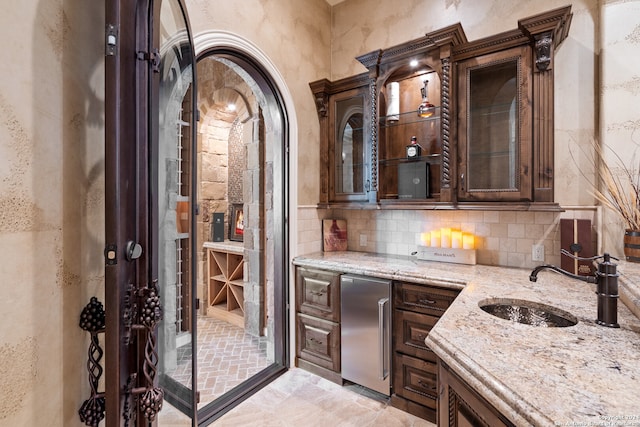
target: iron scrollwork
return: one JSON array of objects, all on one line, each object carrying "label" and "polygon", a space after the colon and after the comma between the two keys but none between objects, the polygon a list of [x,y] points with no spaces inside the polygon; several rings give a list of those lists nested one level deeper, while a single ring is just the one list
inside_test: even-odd
[{"label": "iron scrollwork", "polygon": [[[137,373],[130,374],[124,391],[124,407],[122,415],[127,427],[139,410],[149,422],[154,422],[163,405],[164,395],[162,388],[155,386],[159,358],[155,334],[155,330],[163,315],[157,280],[151,284],[141,289],[130,283],[125,295],[123,321],[125,331],[123,339],[125,345],[130,345],[136,342],[132,337],[134,331],[141,331],[145,344],[144,359],[142,367],[144,376],[142,386],[135,387],[139,377]],[[91,395],[81,406],[79,413],[80,420],[87,426],[96,427],[105,417],[105,393],[98,391],[99,381],[104,371],[101,362],[104,352],[100,345],[98,334],[105,332],[105,314],[103,306],[96,297],[92,297],[80,316],[79,327],[91,334],[87,365]]]},{"label": "iron scrollwork", "polygon": [[150,421],[154,421],[163,404],[164,393],[162,388],[154,386],[158,363],[158,356],[157,345],[154,332],[156,325],[161,321],[163,314],[157,284],[157,280],[155,280],[152,285],[144,290],[142,310],[140,314],[140,323],[145,327],[146,331],[145,359],[143,366],[143,371],[147,386],[141,396],[139,401],[140,409],[146,418]]},{"label": "iron scrollwork", "polygon": [[155,328],[162,319],[163,313],[156,279],[150,286],[138,289],[132,285],[128,289],[125,299],[124,321],[125,325],[125,344],[131,343],[132,330],[142,331],[146,342],[143,366],[144,382],[143,387],[133,387],[136,377],[131,376],[127,385],[123,417],[127,420],[132,418],[133,408],[137,407],[148,421],[154,421],[162,407],[164,398],[164,391],[159,387],[155,386],[155,379],[157,374],[158,356],[157,345],[155,335]]},{"label": "iron scrollwork", "polygon": [[92,297],[89,302],[81,312],[79,324],[80,328],[90,333],[90,342],[88,354],[87,368],[89,372],[89,383],[91,390],[91,396],[81,406],[79,410],[80,419],[86,426],[96,427],[105,416],[105,397],[103,392],[98,392],[98,384],[104,370],[100,362],[104,354],[104,352],[100,345],[98,334],[105,332],[105,312],[102,304],[96,297]]}]

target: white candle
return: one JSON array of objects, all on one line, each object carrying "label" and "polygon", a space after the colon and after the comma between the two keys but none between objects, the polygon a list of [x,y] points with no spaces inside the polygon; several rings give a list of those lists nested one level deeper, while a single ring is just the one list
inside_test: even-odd
[{"label": "white candle", "polygon": [[399,82],[392,82],[387,85],[388,106],[387,111],[387,120],[391,121],[395,121],[399,120],[400,104],[400,97]]},{"label": "white candle", "polygon": [[462,239],[463,237],[463,249],[474,249],[475,239],[474,240],[474,235],[470,234],[463,234]]},{"label": "white candle", "polygon": [[430,232],[424,232],[422,233],[421,234],[421,239],[420,237],[421,243],[421,244],[425,246],[429,246],[431,243],[431,236]]},{"label": "white candle", "polygon": [[441,243],[441,237],[440,230],[434,230],[430,233],[431,237],[431,247],[440,247]]},{"label": "white candle", "polygon": [[451,228],[442,228],[441,231],[441,247],[444,248],[450,248],[451,246]]},{"label": "white candle", "polygon": [[454,248],[461,248],[462,246],[462,232],[458,230],[453,230],[451,233],[451,247]]}]

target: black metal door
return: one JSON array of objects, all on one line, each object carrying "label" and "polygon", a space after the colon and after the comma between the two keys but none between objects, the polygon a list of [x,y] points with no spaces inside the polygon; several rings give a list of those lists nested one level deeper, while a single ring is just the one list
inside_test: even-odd
[{"label": "black metal door", "polygon": [[[173,398],[193,409],[196,391],[192,383],[160,387],[161,376],[159,351],[173,348],[171,331],[175,331],[177,313],[184,312],[182,329],[195,338],[193,276],[193,218],[195,213],[193,160],[195,85],[194,56],[186,12],[181,0],[107,0],[106,5],[105,114],[106,149],[105,158],[106,231],[105,266],[105,396],[107,426],[138,426],[155,424],[165,397]],[[176,290],[182,286],[184,303],[177,302]],[[180,253],[186,254],[184,259],[178,260]]]}]

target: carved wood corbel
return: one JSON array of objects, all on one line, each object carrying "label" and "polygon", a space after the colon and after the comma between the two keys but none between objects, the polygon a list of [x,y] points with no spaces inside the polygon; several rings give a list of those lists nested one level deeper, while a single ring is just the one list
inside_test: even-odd
[{"label": "carved wood corbel", "polygon": [[552,35],[549,31],[548,33],[541,34],[536,36],[535,47],[535,60],[536,70],[540,72],[551,68],[552,56],[553,49],[552,48],[553,42]]}]

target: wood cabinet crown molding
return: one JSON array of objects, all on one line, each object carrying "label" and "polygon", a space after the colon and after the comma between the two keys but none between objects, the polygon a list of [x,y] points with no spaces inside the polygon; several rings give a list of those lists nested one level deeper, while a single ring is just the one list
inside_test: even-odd
[{"label": "wood cabinet crown molding", "polygon": [[544,35],[551,37],[555,47],[559,46],[568,34],[572,17],[571,6],[566,6],[519,20],[517,29],[511,30],[484,38],[462,44],[455,45],[453,49],[453,55],[456,61],[497,51],[524,44],[533,43]]}]

